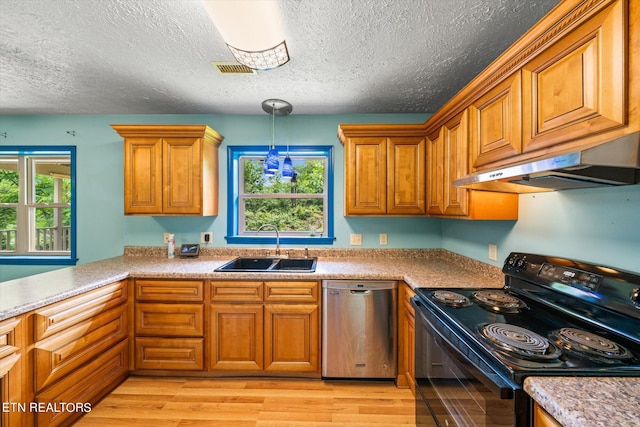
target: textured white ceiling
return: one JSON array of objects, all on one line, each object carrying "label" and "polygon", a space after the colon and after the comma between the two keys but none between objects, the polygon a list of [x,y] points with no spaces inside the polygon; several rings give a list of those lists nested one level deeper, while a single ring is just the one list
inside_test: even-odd
[{"label": "textured white ceiling", "polygon": [[555,5],[558,0],[279,0],[291,61],[278,69],[240,76],[219,74],[210,61],[233,61],[232,56],[198,0],[0,0],[0,114],[176,114],[223,113],[262,114],[261,101],[270,98],[281,98],[293,103],[293,114],[358,113],[433,113]]}]

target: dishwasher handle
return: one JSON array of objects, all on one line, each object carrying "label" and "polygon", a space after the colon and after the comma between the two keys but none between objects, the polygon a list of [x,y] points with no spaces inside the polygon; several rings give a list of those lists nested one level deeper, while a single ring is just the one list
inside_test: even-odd
[{"label": "dishwasher handle", "polygon": [[350,290],[350,293],[353,295],[367,295],[371,293],[371,290]]}]

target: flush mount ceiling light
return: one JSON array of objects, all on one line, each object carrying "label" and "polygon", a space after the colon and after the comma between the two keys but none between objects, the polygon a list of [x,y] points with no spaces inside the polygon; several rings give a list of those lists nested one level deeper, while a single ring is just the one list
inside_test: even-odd
[{"label": "flush mount ceiling light", "polygon": [[228,47],[238,62],[252,69],[265,70],[276,68],[288,62],[289,56],[282,25],[276,0],[201,0],[204,6]]}]

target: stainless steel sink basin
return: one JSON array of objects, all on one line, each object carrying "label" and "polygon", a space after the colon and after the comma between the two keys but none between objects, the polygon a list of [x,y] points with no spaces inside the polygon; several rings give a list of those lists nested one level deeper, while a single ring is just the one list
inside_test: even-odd
[{"label": "stainless steel sink basin", "polygon": [[215,269],[216,272],[314,272],[317,264],[317,258],[280,258],[258,257],[238,257]]}]

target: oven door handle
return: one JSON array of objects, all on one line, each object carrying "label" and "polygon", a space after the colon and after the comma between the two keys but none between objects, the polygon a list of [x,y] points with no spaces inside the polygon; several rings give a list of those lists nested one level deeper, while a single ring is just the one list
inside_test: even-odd
[{"label": "oven door handle", "polygon": [[[468,347],[469,353],[474,355],[475,361],[471,360],[470,356],[463,353],[447,338],[441,333],[425,315],[423,310],[431,311],[421,301],[414,297],[412,300],[414,307],[422,320],[428,325],[430,329],[446,346],[451,352],[455,353],[455,357],[464,364],[466,369],[470,371],[488,388],[498,395],[502,399],[512,399],[514,395],[514,389],[518,388],[516,384],[509,381],[493,371],[489,365],[472,348]],[[463,341],[454,331],[450,331],[459,341]]]}]

